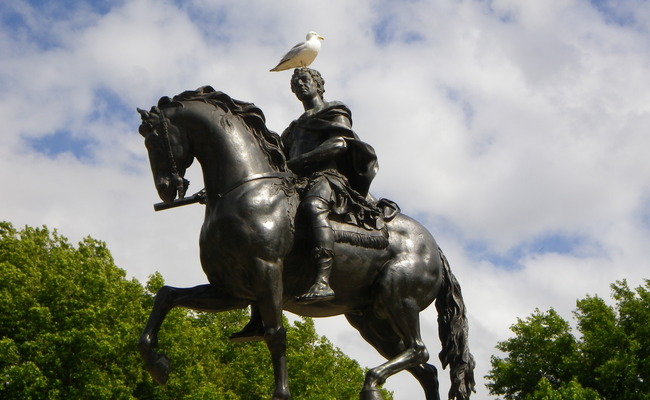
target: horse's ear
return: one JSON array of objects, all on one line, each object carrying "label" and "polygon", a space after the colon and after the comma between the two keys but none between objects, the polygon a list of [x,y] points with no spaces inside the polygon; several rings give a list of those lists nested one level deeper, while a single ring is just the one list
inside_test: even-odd
[{"label": "horse's ear", "polygon": [[150,121],[151,120],[151,116],[150,112],[144,110],[139,108],[137,108],[137,112],[141,115],[142,123],[139,127],[138,131],[145,138],[153,132]]},{"label": "horse's ear", "polygon": [[141,116],[142,120],[144,120],[149,117],[149,112],[148,112],[142,109],[138,108],[137,107],[137,111]]}]

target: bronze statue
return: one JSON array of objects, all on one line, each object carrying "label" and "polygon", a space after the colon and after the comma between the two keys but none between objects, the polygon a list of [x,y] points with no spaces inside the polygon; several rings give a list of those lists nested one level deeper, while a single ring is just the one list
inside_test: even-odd
[{"label": "bronze statue", "polygon": [[[283,309],[302,316],[323,317],[344,314],[348,321],[389,361],[368,371],[360,396],[362,400],[382,399],[378,388],[390,376],[403,370],[409,371],[420,383],[428,400],[439,399],[437,369],[427,362],[428,352],[420,336],[419,313],[436,300],[442,349],[440,356],[443,367],[450,366],[450,399],[468,399],[474,388],[474,360],[469,351],[467,320],[460,288],[445,257],[430,233],[419,223],[383,203],[375,203],[353,179],[364,178],[343,173],[344,163],[338,163],[338,156],[357,154],[349,147],[368,146],[358,140],[345,120],[345,108],[339,103],[331,104],[335,119],[325,118],[331,126],[309,148],[291,142],[312,127],[297,120],[281,138],[267,129],[262,111],[250,103],[238,101],[208,86],[170,98],[164,97],[149,112],[141,110],[142,122],[139,131],[145,139],[155,184],[160,198],[170,205],[187,190],[184,172],[195,158],[200,162],[204,177],[206,213],[199,240],[201,265],[210,283],[191,288],[162,287],[157,294],[153,309],[138,343],[147,368],[157,382],[165,384],[169,373],[169,359],[155,351],[158,331],[167,313],[176,306],[214,312],[252,306],[271,356],[276,380],[272,400],[290,399],[285,353],[286,339],[281,317]],[[305,233],[322,229],[326,231],[328,252],[324,252],[326,272],[313,267],[312,250],[317,240]],[[308,216],[310,205],[301,206],[297,187],[301,187],[302,177],[309,177],[304,198],[316,197],[318,215]],[[314,163],[309,159],[325,149],[310,153],[323,144],[337,155],[337,163]],[[310,94],[314,85],[301,87],[300,78],[307,80],[304,70],[296,75],[295,86],[299,99]],[[323,103],[305,107],[307,116],[317,115],[328,107]],[[374,174],[372,163],[366,158],[359,172]],[[330,190],[334,197],[347,194],[354,202],[328,198]],[[323,223],[325,212],[333,218]],[[327,204],[334,212],[320,210]],[[289,154],[288,167],[283,149]],[[326,286],[336,293],[329,296]]]},{"label": "bronze statue", "polygon": [[281,137],[288,167],[297,175],[309,179],[301,199],[301,205],[310,224],[314,247],[312,251],[317,267],[316,281],[305,294],[298,297],[297,301],[310,302],[332,300],[335,294],[328,283],[333,263],[335,238],[330,221],[330,213],[359,222],[374,216],[379,217],[380,211],[366,199],[370,183],[377,172],[377,161],[374,150],[368,145],[360,141],[352,129],[351,112],[342,102],[326,102],[323,97],[324,89],[324,81],[318,71],[307,68],[295,69],[291,82],[292,90],[303,105],[305,112],[286,129]]}]

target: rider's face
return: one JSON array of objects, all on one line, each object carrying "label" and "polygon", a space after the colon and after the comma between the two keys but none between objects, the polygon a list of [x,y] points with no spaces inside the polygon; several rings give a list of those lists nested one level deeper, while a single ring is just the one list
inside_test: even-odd
[{"label": "rider's face", "polygon": [[294,91],[298,99],[302,101],[303,99],[312,98],[318,96],[317,86],[310,74],[306,73],[299,73],[296,77],[293,82]]}]

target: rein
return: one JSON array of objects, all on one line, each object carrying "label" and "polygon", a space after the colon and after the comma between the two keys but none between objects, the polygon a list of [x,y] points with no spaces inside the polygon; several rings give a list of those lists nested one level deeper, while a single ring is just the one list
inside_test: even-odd
[{"label": "rein", "polygon": [[295,176],[291,173],[287,172],[270,172],[264,173],[254,174],[241,179],[234,184],[230,186],[220,193],[218,193],[215,200],[217,201],[219,200],[237,188],[249,182],[256,180],[264,179],[281,178],[292,178]]},{"label": "rein", "polygon": [[[280,179],[285,178],[293,178],[292,173],[286,173],[279,172],[275,173],[263,173],[251,175],[242,179],[229,187],[224,191],[216,195],[215,203],[240,186],[252,181],[262,179],[272,179],[276,178]],[[163,202],[154,204],[154,211],[160,211],[175,208],[181,206],[198,203],[205,204],[207,199],[207,196],[204,188],[202,190],[189,197],[182,199],[175,199],[172,204],[165,203]]]}]

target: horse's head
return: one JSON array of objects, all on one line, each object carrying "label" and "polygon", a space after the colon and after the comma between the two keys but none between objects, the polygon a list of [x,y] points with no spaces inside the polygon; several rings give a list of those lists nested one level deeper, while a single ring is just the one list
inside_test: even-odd
[{"label": "horse's head", "polygon": [[172,203],[176,197],[183,198],[190,182],[184,178],[185,171],[191,164],[194,157],[190,150],[190,144],[186,133],[176,125],[172,124],[164,111],[157,107],[152,107],[150,112],[138,108],[143,123],[139,126],[139,132],[144,138],[149,158],[155,185],[161,199],[167,203]]}]

